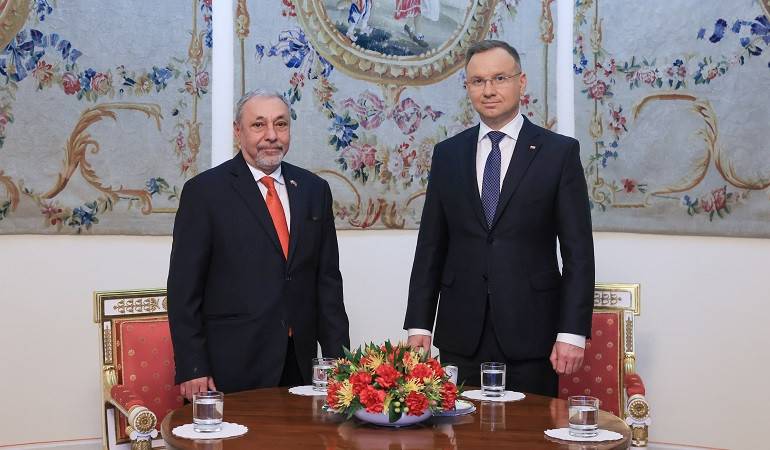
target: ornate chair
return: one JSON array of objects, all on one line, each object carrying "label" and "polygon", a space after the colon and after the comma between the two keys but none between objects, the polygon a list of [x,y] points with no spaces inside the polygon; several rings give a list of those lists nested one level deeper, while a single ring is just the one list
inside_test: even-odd
[{"label": "ornate chair", "polygon": [[590,395],[601,399],[601,408],[624,419],[632,429],[632,444],[636,447],[646,447],[650,420],[650,408],[645,397],[645,389],[640,376],[635,371],[634,317],[640,313],[639,284],[611,284],[597,283],[594,296],[594,307],[592,325],[592,338],[587,341],[584,363],[579,372],[571,375],[561,376],[559,382],[559,398],[566,398],[571,395]]},{"label": "ornate chair", "polygon": [[161,421],[167,413],[183,404],[183,400],[174,384],[174,361],[167,316],[166,290],[158,290],[99,292],[94,292],[95,312],[94,319],[101,327],[102,389],[105,408],[103,417],[104,433],[104,447],[111,449],[130,446],[132,450],[145,449],[164,445],[163,439],[157,439]]}]

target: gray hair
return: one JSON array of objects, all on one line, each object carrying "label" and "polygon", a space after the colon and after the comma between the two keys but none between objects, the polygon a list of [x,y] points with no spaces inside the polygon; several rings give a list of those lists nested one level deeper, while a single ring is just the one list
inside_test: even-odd
[{"label": "gray hair", "polygon": [[272,91],[264,89],[255,89],[244,94],[237,102],[235,108],[235,122],[240,123],[243,108],[246,103],[253,98],[257,97],[270,98],[276,98],[282,101],[287,107],[287,109],[291,110],[290,105],[284,96],[276,91]]},{"label": "gray hair", "polygon": [[497,48],[501,48],[511,55],[521,70],[521,63],[519,54],[516,49],[506,42],[498,40],[482,40],[471,45],[466,52],[465,63],[466,68],[470,60],[475,54],[482,53]]}]

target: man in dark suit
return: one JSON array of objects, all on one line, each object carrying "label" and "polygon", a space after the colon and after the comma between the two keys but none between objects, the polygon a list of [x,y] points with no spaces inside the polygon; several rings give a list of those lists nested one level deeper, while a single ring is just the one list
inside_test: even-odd
[{"label": "man in dark suit", "polygon": [[[507,363],[506,389],[556,396],[559,374],[571,374],[581,367],[586,337],[590,335],[594,282],[594,261],[590,209],[577,141],[534,125],[519,113],[519,100],[527,84],[517,51],[502,41],[483,41],[469,48],[466,59],[466,89],[471,102],[482,122],[436,145],[415,254],[404,328],[409,331],[409,344],[429,349],[435,317],[435,342],[443,362],[454,362],[459,368],[459,379],[473,385],[480,384],[480,363],[488,360]],[[556,254],[558,238],[564,268],[560,274]]]},{"label": "man in dark suit", "polygon": [[234,158],[191,179],[185,184],[175,222],[168,285],[168,310],[176,364],[176,380],[184,397],[191,398],[192,393],[212,389],[230,392],[262,387],[308,384],[311,378],[311,359],[316,356],[319,342],[324,356],[340,357],[344,346],[349,348],[349,325],[343,302],[342,280],[338,265],[338,249],[332,210],[332,197],[328,183],[310,172],[282,161],[289,148],[291,119],[288,105],[279,94],[253,90],[238,101],[234,131],[241,151]]}]

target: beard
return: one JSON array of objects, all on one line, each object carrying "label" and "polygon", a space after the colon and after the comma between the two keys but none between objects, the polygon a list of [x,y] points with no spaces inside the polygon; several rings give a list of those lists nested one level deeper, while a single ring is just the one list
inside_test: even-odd
[{"label": "beard", "polygon": [[[271,153],[269,154],[263,151],[268,149],[258,149],[255,159],[256,166],[264,173],[269,174],[276,170],[280,165],[286,153],[282,148],[280,153],[276,154]],[[273,150],[273,147],[269,148]]]}]

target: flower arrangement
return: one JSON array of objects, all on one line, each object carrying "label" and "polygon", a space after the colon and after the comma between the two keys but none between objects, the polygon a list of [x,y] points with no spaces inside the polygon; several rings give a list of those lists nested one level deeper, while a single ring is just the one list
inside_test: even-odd
[{"label": "flower arrangement", "polygon": [[391,345],[390,340],[381,345],[369,344],[352,352],[346,350],[344,358],[339,359],[330,371],[327,389],[327,405],[350,418],[359,410],[364,410],[369,413],[386,413],[391,424],[403,416],[422,416],[428,409],[434,412],[454,409],[459,387],[450,381],[441,364],[434,358],[429,357],[422,349],[414,349],[404,344]]}]

